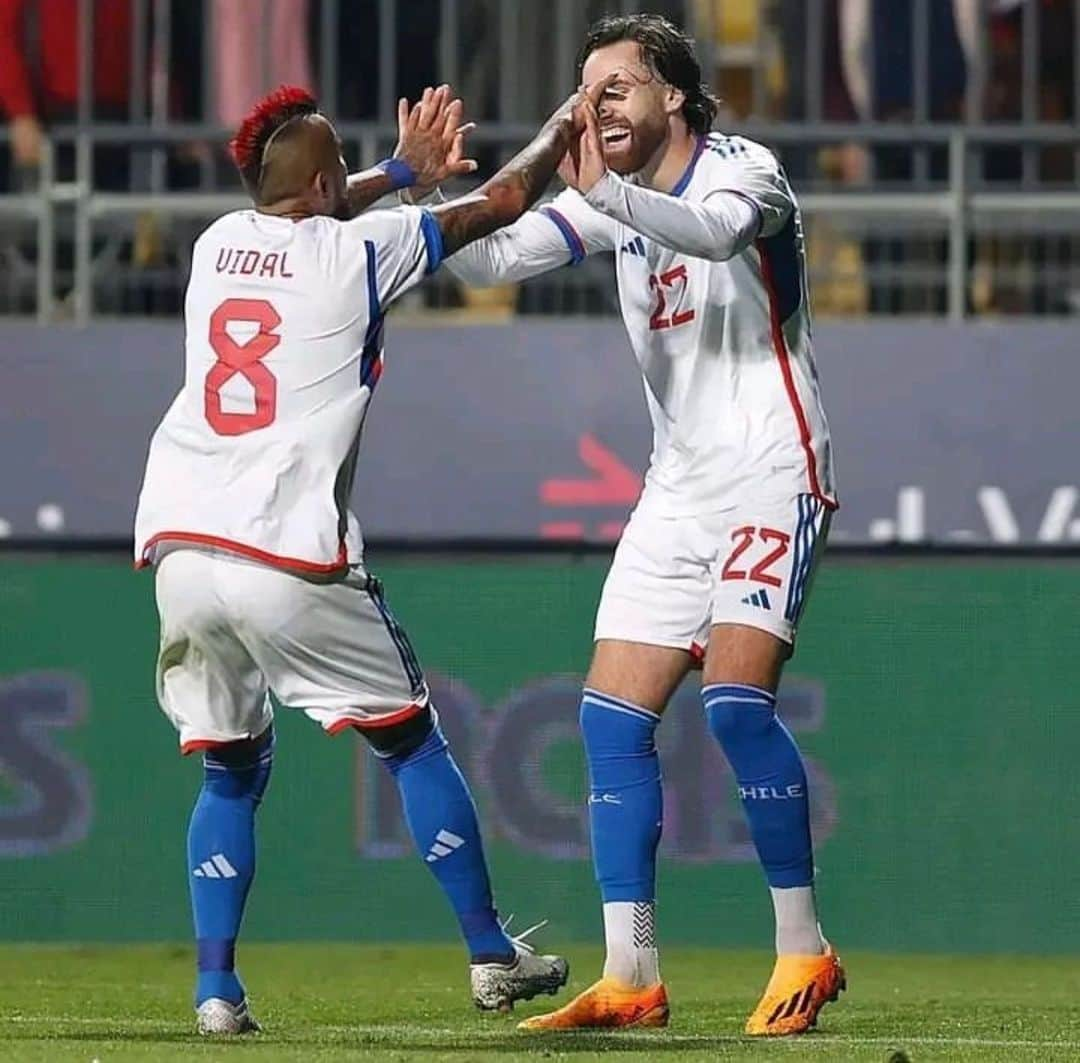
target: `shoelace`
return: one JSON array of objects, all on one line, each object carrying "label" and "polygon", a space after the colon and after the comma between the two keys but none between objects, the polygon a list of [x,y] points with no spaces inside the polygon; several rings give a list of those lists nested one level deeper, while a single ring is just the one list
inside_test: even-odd
[{"label": "shoelace", "polygon": [[530,935],[548,924],[549,920],[545,919],[516,935],[509,934],[509,928],[514,916],[513,912],[501,924],[501,929],[508,935],[515,946],[530,954],[535,954],[535,947],[526,940]]}]

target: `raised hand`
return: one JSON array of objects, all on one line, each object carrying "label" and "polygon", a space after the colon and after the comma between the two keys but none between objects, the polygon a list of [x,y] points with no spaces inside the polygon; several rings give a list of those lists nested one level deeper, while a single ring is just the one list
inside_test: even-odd
[{"label": "raised hand", "polygon": [[[584,112],[585,127],[577,146],[576,189],[585,195],[608,171],[601,138],[598,113],[591,103],[586,103]],[[568,157],[573,153],[572,149],[567,153]]]},{"label": "raised hand", "polygon": [[464,110],[462,101],[453,97],[448,84],[436,88],[426,87],[420,100],[411,107],[405,98],[399,99],[398,110],[399,139],[393,157],[409,165],[417,177],[417,192],[423,192],[451,178],[471,174],[477,169],[477,161],[465,157],[465,136],[475,127],[473,123],[463,123]]},{"label": "raised hand", "polygon": [[558,107],[548,120],[547,125],[569,120],[572,124],[573,132],[578,135],[583,132],[585,127],[584,107],[590,104],[594,110],[598,107],[600,99],[609,86],[619,77],[617,72],[608,75],[604,78],[587,86],[581,86]]}]

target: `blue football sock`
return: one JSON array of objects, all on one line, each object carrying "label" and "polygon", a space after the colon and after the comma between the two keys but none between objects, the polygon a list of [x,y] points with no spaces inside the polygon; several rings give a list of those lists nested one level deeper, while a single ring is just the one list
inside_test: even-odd
[{"label": "blue football sock", "polygon": [[635,901],[655,901],[655,865],[662,824],[662,793],[660,767],[654,737],[659,718],[655,713],[608,695],[585,689],[579,714],[590,778],[589,814],[595,872],[604,902]]},{"label": "blue football sock", "polygon": [[467,785],[450,752],[445,738],[437,723],[423,743],[408,753],[382,758],[398,784],[409,829],[420,854],[430,868],[456,914],[473,962],[509,962],[515,955],[514,945],[501,927],[493,901],[475,805]]},{"label": "blue football sock", "polygon": [[197,944],[198,973],[195,998],[196,1006],[214,996],[236,1003],[244,999],[244,988],[235,972],[235,945],[255,867],[254,816],[269,779],[273,756],[273,730],[268,730],[256,746],[248,746],[241,757],[228,749],[207,751],[204,758],[205,780],[192,813],[188,834],[188,857],[192,906]]},{"label": "blue football sock", "polygon": [[703,687],[702,698],[710,730],[719,741],[733,769],[758,855],[770,887],[785,888],[809,886],[813,880],[813,862],[806,775],[799,751],[790,733],[776,715],[774,695],[762,689],[741,684],[717,684]]}]

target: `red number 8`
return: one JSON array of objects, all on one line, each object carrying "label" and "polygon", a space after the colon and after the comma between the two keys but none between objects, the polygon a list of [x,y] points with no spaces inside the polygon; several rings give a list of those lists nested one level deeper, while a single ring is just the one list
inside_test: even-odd
[{"label": "red number 8", "polygon": [[[281,317],[267,300],[230,298],[221,303],[210,317],[209,342],[218,359],[208,372],[205,381],[205,417],[217,434],[230,436],[243,434],[269,426],[276,416],[277,380],[261,360],[280,344],[282,338],[271,331],[281,325]],[[243,376],[254,388],[255,409],[248,413],[222,412],[220,388],[237,374]],[[229,335],[225,327],[232,321],[258,322],[259,330],[247,343],[237,344]]]}]

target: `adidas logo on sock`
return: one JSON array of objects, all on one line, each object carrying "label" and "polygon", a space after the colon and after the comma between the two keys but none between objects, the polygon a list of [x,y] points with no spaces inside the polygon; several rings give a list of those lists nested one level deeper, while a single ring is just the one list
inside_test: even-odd
[{"label": "adidas logo on sock", "polygon": [[202,877],[215,879],[220,878],[230,878],[237,877],[239,873],[230,863],[222,852],[212,856],[193,871],[193,877]]},{"label": "adidas logo on sock", "polygon": [[449,831],[441,829],[436,836],[435,840],[425,858],[426,862],[433,862],[450,854],[465,844],[464,839]]},{"label": "adidas logo on sock", "polygon": [[765,589],[763,588],[741,599],[742,604],[751,605],[768,610],[772,609]]}]

